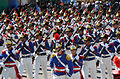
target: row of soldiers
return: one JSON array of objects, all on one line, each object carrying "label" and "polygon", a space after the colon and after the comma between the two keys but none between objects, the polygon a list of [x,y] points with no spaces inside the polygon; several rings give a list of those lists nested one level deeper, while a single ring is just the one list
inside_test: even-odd
[{"label": "row of soldiers", "polygon": [[[100,61],[100,66],[102,74],[102,79],[105,79],[106,77],[105,69],[107,68],[108,74],[108,79],[112,79],[112,69],[111,58],[115,55],[119,56],[120,54],[119,55],[120,41],[119,43],[120,37],[119,25],[120,19],[119,5],[118,1],[113,4],[108,4],[109,0],[106,4],[103,5],[101,1],[96,2],[90,5],[92,6],[82,7],[80,2],[75,2],[76,5],[72,4],[69,4],[65,6],[62,6],[65,4],[60,4],[48,5],[48,9],[42,10],[38,5],[37,8],[32,7],[28,7],[19,9],[13,11],[12,16],[8,17],[4,10],[0,18],[0,51],[2,52],[0,56],[1,61],[0,65],[4,68],[2,74],[3,79],[8,79],[10,76],[10,79],[14,79],[18,78],[21,79],[23,74],[23,70],[26,69],[27,77],[29,79],[34,79],[32,78],[38,79],[39,67],[42,66],[43,73],[44,75],[44,79],[50,79],[48,78],[47,69],[47,59],[48,61],[50,56],[51,56],[50,63],[51,70],[53,74],[53,79],[64,79],[68,78],[74,79],[78,79],[82,78],[87,79],[90,72],[92,79],[97,79],[96,68],[97,70],[96,64],[96,60]],[[33,63],[35,66],[35,72],[33,76],[32,70],[33,72]],[[112,9],[116,7],[114,10]],[[104,6],[107,5],[107,7]]]}]

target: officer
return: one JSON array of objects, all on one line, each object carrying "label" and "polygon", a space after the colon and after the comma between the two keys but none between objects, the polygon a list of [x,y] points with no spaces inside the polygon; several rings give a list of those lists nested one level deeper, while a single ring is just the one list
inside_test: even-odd
[{"label": "officer", "polygon": [[34,47],[35,45],[36,49],[34,53],[35,59],[35,77],[33,78],[38,79],[39,79],[38,76],[40,66],[41,64],[43,72],[44,78],[44,79],[48,79],[47,70],[47,55],[46,50],[47,50],[51,49],[49,48],[49,44],[47,39],[45,40],[43,40],[42,35],[43,35],[41,31],[39,31],[39,32],[35,34],[36,39],[34,43],[33,44]]},{"label": "officer", "polygon": [[21,58],[21,61],[19,66],[20,74],[22,75],[24,69],[26,69],[27,77],[27,79],[33,79],[32,68],[33,70],[32,65],[32,55],[34,51],[33,44],[30,40],[26,40],[28,39],[28,34],[24,33],[21,35],[21,42],[19,42],[19,46],[17,46],[17,49],[21,50],[20,54]]},{"label": "officer", "polygon": [[114,78],[112,76],[112,67],[111,60],[111,56],[113,56],[115,51],[114,46],[114,44],[109,42],[108,40],[107,42],[109,35],[105,33],[101,36],[102,40],[102,43],[101,41],[98,47],[98,49],[100,56],[101,58],[102,56],[102,63],[100,63],[100,66],[102,74],[102,79],[105,79],[106,78],[105,71],[107,68],[108,76],[107,78],[110,79]]},{"label": "officer", "polygon": [[70,79],[82,79],[83,78],[82,75],[81,70],[83,63],[83,56],[82,55],[80,56],[77,55],[77,46],[75,45],[71,45],[70,48],[72,56],[73,66],[73,71],[72,78]]},{"label": "officer", "polygon": [[[71,78],[73,71],[73,63],[71,59],[70,55],[69,55],[65,53],[64,52],[62,46],[62,44],[60,43],[56,43],[56,54],[54,53],[51,55],[50,66],[52,70],[53,74],[53,79],[66,79],[66,77],[69,79],[70,76]],[[68,67],[65,66],[68,65]]]},{"label": "officer", "polygon": [[[0,59],[5,59],[2,61],[5,61],[10,54],[11,56],[10,57],[7,62],[6,60],[6,63],[4,63],[1,61],[0,65],[4,68],[2,73],[3,79],[10,79],[8,78],[12,79],[16,79],[18,77],[16,75],[20,74],[18,72],[18,70],[16,65],[16,61],[20,61],[20,59],[19,52],[15,49],[12,47],[12,43],[13,44],[11,40],[7,39],[6,43],[7,49],[4,49],[0,55]],[[13,55],[11,55],[11,54],[12,54]]]}]

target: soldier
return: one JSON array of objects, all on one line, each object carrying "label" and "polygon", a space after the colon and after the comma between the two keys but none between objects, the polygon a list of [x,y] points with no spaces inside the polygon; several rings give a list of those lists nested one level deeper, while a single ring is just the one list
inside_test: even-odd
[{"label": "soldier", "polygon": [[90,71],[91,77],[92,79],[96,79],[97,78],[96,73],[96,65],[95,56],[98,56],[97,47],[92,45],[92,43],[90,42],[92,39],[93,38],[89,35],[87,35],[84,39],[84,43],[87,45],[84,47],[85,46],[81,47],[81,51],[82,53],[80,54],[86,56],[84,57],[84,61],[83,64],[84,62],[83,69],[83,75],[85,79],[88,79],[88,75]]},{"label": "soldier", "polygon": [[57,32],[54,36],[54,38],[52,40],[50,46],[52,52],[54,48],[55,49],[56,46],[55,46],[57,42],[62,42],[63,44],[64,40],[65,39],[60,39],[60,36]]},{"label": "soldier", "polygon": [[79,31],[78,29],[79,34],[76,34],[74,40],[74,41],[78,42],[78,46],[80,46],[84,45],[84,40],[85,34],[84,33],[85,27],[84,26],[80,26]]},{"label": "soldier", "polygon": [[49,48],[49,44],[47,39],[43,40],[42,35],[43,35],[41,31],[39,31],[39,32],[35,34],[35,38],[36,36],[37,40],[35,40],[34,44],[32,45],[36,47],[35,54],[34,52],[35,60],[35,77],[33,78],[38,79],[40,78],[38,78],[39,68],[41,64],[43,72],[44,78],[44,79],[48,79],[47,70],[47,55],[46,50],[47,50],[51,49]]},{"label": "soldier", "polygon": [[27,77],[27,79],[33,79],[32,68],[33,70],[32,65],[32,55],[34,51],[33,44],[29,39],[28,41],[28,34],[24,33],[21,35],[21,42],[19,42],[19,46],[16,46],[18,47],[16,48],[21,50],[20,54],[21,58],[21,61],[19,66],[20,74],[22,75],[24,69],[26,69]]},{"label": "soldier", "polygon": [[12,41],[7,39],[6,45],[7,47],[7,49],[4,49],[0,55],[0,59],[4,59],[2,58],[6,59],[2,61],[4,61],[7,60],[7,57],[10,55],[11,55],[9,59],[8,60],[9,61],[6,61],[6,63],[1,62],[0,65],[4,68],[2,73],[3,79],[10,79],[8,78],[12,79],[16,79],[17,77],[15,76],[19,74],[18,71],[16,64],[16,61],[20,61],[20,59],[19,52],[15,49],[12,47]]},{"label": "soldier", "polygon": [[2,52],[3,48],[4,41],[3,38],[2,33],[0,36],[0,52]]},{"label": "soldier", "polygon": [[72,41],[74,38],[73,34],[72,36],[73,31],[74,31],[72,27],[67,27],[66,30],[66,35],[68,35],[64,37],[64,45],[67,50],[64,52],[69,53],[70,51],[68,50],[70,50],[69,46],[71,45]]},{"label": "soldier", "polygon": [[70,79],[83,79],[83,77],[81,71],[83,63],[83,56],[78,56],[77,53],[77,46],[75,45],[71,45],[70,48],[72,55],[73,67],[73,71],[72,78]]},{"label": "soldier", "polygon": [[[73,70],[73,63],[71,59],[70,55],[69,55],[65,53],[64,52],[62,46],[62,44],[60,43],[56,43],[56,55],[54,52],[51,56],[50,66],[52,69],[53,75],[53,79],[66,79],[66,76],[68,78],[72,76]],[[68,65],[68,67],[65,66]]]},{"label": "soldier", "polygon": [[120,32],[119,31],[115,34],[117,35],[117,39],[113,41],[115,48],[115,53],[117,53],[117,56],[120,57]]},{"label": "soldier", "polygon": [[113,78],[112,75],[112,67],[111,60],[111,56],[113,56],[115,51],[114,46],[114,44],[109,42],[108,40],[107,42],[107,40],[109,36],[109,35],[105,33],[100,37],[102,38],[102,42],[99,44],[98,49],[100,56],[101,58],[102,56],[102,63],[100,63],[100,66],[102,74],[102,79],[105,79],[106,77],[105,72],[106,68],[108,72],[108,79],[112,79]]}]

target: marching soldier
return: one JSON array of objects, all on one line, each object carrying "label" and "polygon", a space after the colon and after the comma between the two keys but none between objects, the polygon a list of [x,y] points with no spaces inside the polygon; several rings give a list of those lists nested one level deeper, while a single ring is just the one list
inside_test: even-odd
[{"label": "marching soldier", "polygon": [[115,34],[117,35],[117,39],[113,41],[115,49],[115,53],[117,53],[117,56],[120,57],[120,32],[119,31]]},{"label": "marching soldier", "polygon": [[70,46],[72,42],[72,41],[74,38],[73,34],[72,34],[74,30],[73,29],[72,27],[68,27],[66,30],[66,36],[64,38],[64,45],[67,50],[66,49],[66,53],[67,53],[71,52],[69,51],[70,49],[69,45]]},{"label": "marching soldier", "polygon": [[[18,62],[20,61],[19,51],[18,51],[12,47],[12,41],[8,39],[7,40],[6,44],[7,48],[8,49],[4,49],[0,55],[0,59],[3,59],[4,58],[3,62],[1,62],[0,65],[4,68],[2,73],[3,79],[10,79],[8,78],[12,79],[16,79],[19,74],[16,64],[18,64],[15,62],[19,61]],[[10,57],[9,59],[8,57],[9,55]],[[5,60],[7,62],[4,63]],[[8,60],[6,59],[8,58]]]},{"label": "marching soldier", "polygon": [[32,65],[32,56],[34,51],[33,44],[29,39],[28,41],[28,34],[24,33],[21,35],[21,42],[19,42],[19,46],[16,48],[21,50],[20,53],[21,61],[19,67],[20,75],[22,75],[24,69],[26,69],[27,77],[27,79],[33,79],[32,68],[33,70]]},{"label": "marching soldier", "polygon": [[0,36],[0,52],[2,52],[3,48],[4,41],[3,38],[2,33]]},{"label": "marching soldier", "polygon": [[83,75],[85,79],[88,79],[88,75],[90,71],[91,77],[92,79],[96,79],[97,78],[96,71],[96,65],[95,56],[98,56],[97,47],[92,45],[92,43],[90,42],[92,39],[92,37],[88,35],[84,38],[84,41],[86,45],[87,46],[83,47],[85,46],[81,47],[81,52],[83,53],[80,53],[86,57],[84,57],[84,61],[83,64],[84,62],[83,69]]},{"label": "marching soldier", "polygon": [[109,43],[109,41],[107,41],[107,40],[109,36],[109,35],[105,33],[100,37],[102,38],[102,42],[99,44],[98,49],[100,56],[101,58],[102,56],[102,63],[100,63],[100,66],[102,74],[102,79],[105,79],[106,78],[105,71],[107,67],[108,75],[108,79],[112,79],[112,67],[111,60],[111,56],[113,56],[115,51],[114,46],[114,44],[113,43]]},{"label": "marching soldier", "polygon": [[[56,53],[53,53],[51,56],[50,66],[52,70],[53,75],[53,79],[66,79],[66,76],[68,79],[72,76],[73,70],[73,63],[71,59],[70,55],[69,55],[65,53],[64,52],[62,46],[62,44],[60,43],[56,43]],[[68,65],[68,67],[65,66]]]},{"label": "marching soldier", "polygon": [[74,41],[78,42],[78,46],[80,46],[84,45],[84,38],[85,36],[84,32],[85,28],[84,26],[81,26],[78,31],[79,33],[80,34],[76,34],[74,40]]},{"label": "marching soldier", "polygon": [[77,53],[77,46],[75,45],[71,45],[70,48],[72,55],[73,67],[73,71],[72,78],[70,79],[83,79],[83,77],[81,71],[83,63],[83,56],[78,56]]},{"label": "marching soldier", "polygon": [[[52,52],[54,48],[55,50],[56,45],[55,47],[56,43],[60,42],[64,43],[64,39],[60,39],[60,37],[58,33],[57,32],[54,36],[54,38],[52,40],[50,46]],[[63,45],[62,47],[64,47]]]},{"label": "marching soldier", "polygon": [[39,79],[38,76],[40,64],[42,67],[43,72],[44,76],[44,79],[48,79],[47,70],[47,55],[46,50],[49,50],[49,44],[47,39],[43,40],[42,35],[43,35],[41,31],[39,31],[36,35],[35,33],[35,38],[36,36],[37,40],[35,40],[34,44],[32,45],[36,47],[35,54],[34,52],[35,60],[35,77],[33,78],[38,79]]}]

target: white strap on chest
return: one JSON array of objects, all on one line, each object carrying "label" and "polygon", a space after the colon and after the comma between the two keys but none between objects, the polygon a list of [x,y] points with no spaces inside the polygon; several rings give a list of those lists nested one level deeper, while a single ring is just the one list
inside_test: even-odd
[{"label": "white strap on chest", "polygon": [[67,66],[58,58],[57,54],[56,53],[56,57],[59,62],[65,67]]},{"label": "white strap on chest", "polygon": [[[10,59],[11,59],[15,62],[17,61],[13,58],[11,56]],[[10,55],[7,50],[6,53],[8,56]]]}]

